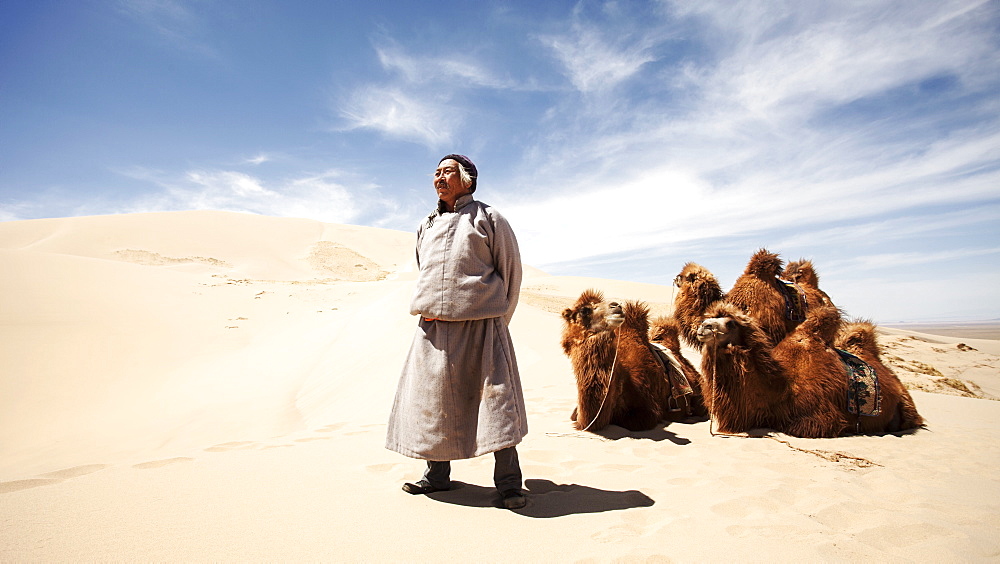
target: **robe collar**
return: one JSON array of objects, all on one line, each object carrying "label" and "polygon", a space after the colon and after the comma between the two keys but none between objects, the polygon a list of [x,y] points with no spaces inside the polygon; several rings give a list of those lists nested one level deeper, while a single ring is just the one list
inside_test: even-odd
[{"label": "robe collar", "polygon": [[[475,200],[472,193],[461,196],[457,199],[455,205],[455,210],[456,212]],[[439,200],[437,208],[437,216],[447,212],[445,201]]]}]

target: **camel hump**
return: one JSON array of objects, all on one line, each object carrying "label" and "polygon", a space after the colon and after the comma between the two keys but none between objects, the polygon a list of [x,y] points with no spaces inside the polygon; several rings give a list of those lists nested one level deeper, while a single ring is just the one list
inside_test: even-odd
[{"label": "camel hump", "polygon": [[574,308],[578,308],[587,304],[594,303],[599,303],[604,301],[604,297],[603,292],[591,288],[583,291],[576,302]]},{"label": "camel hump", "polygon": [[836,341],[837,337],[843,326],[843,321],[841,311],[836,307],[831,305],[827,306],[816,307],[809,309],[805,321],[794,330],[798,333],[804,333],[818,336],[825,343],[831,344]]},{"label": "camel hump", "polygon": [[647,338],[649,331],[649,325],[648,321],[649,309],[648,305],[640,301],[628,301],[621,305],[624,318],[623,325],[632,328],[639,333],[642,337]]},{"label": "camel hump", "polygon": [[762,248],[757,251],[751,258],[744,273],[748,275],[753,275],[764,279],[777,278],[783,269],[783,262],[778,255]]},{"label": "camel hump", "polygon": [[648,318],[649,311],[649,306],[643,302],[639,301],[627,301],[622,306],[624,314],[628,320],[629,317],[635,318]]},{"label": "camel hump", "polygon": [[835,341],[835,346],[856,355],[863,354],[880,360],[880,347],[877,335],[877,326],[870,320],[857,320],[846,324],[840,329]]}]

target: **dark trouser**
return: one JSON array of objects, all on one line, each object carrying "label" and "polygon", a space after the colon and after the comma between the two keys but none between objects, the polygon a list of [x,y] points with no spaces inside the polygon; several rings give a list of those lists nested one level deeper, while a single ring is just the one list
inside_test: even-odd
[{"label": "dark trouser", "polygon": [[[512,446],[495,452],[495,459],[494,482],[497,490],[501,492],[522,488],[522,477],[516,447]],[[449,487],[451,466],[449,461],[427,461],[427,469],[424,474],[423,479],[429,482],[434,487],[444,489]]]}]

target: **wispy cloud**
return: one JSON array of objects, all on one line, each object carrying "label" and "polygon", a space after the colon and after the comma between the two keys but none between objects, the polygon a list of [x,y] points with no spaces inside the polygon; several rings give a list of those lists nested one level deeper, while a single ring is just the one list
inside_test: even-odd
[{"label": "wispy cloud", "polygon": [[[679,58],[684,77],[660,84],[661,98],[686,100],[676,111],[659,111],[627,89],[609,105],[563,108],[559,111],[585,113],[575,134],[532,150],[541,157],[533,180],[553,188],[522,203],[514,195],[507,200],[511,215],[540,241],[527,249],[530,259],[541,265],[690,244],[710,238],[788,242],[787,233],[797,228],[803,240],[839,221],[855,224],[867,218],[890,216],[916,209],[995,200],[1000,179],[1000,120],[986,110],[996,104],[995,95],[964,100],[964,110],[979,103],[984,120],[972,123],[952,120],[935,105],[919,128],[901,135],[886,121],[897,115],[890,96],[943,75],[958,77],[951,91],[921,92],[922,102],[947,106],[952,98],[986,93],[986,83],[966,79],[974,75],[1000,76],[987,16],[998,11],[984,3],[879,3],[777,7],[771,4],[722,2],[672,3],[663,20],[645,26],[677,26],[692,40],[706,42],[696,59]],[[671,36],[655,29],[633,58],[638,67]],[[866,115],[850,105],[860,100],[875,100]],[[1000,220],[994,207],[986,220]],[[632,107],[622,101],[630,96],[636,101]],[[831,111],[848,115],[835,120]]]},{"label": "wispy cloud", "polygon": [[881,270],[892,269],[903,266],[908,266],[928,264],[943,262],[960,261],[981,257],[1000,254],[1000,247],[990,247],[981,249],[959,249],[934,252],[908,252],[873,254],[854,257],[842,264],[835,262],[831,263],[831,268],[860,268],[866,270],[877,268]]},{"label": "wispy cloud", "polygon": [[467,52],[450,53],[446,56],[420,55],[407,52],[394,42],[390,42],[386,45],[379,45],[374,47],[379,61],[384,70],[397,73],[404,82],[411,85],[433,83],[437,88],[442,84],[453,84],[463,88],[519,88],[518,84],[510,79],[495,75],[492,71],[477,61]]},{"label": "wispy cloud", "polygon": [[358,88],[350,95],[349,99],[339,106],[340,115],[348,121],[348,129],[370,129],[378,131],[390,137],[418,142],[433,148],[441,147],[451,141],[454,129],[461,121],[460,114],[454,109],[448,107],[444,100],[435,100],[432,96],[418,97],[393,87],[366,86]]},{"label": "wispy cloud", "polygon": [[576,18],[568,31],[559,34],[539,36],[539,41],[550,50],[561,65],[567,77],[576,89],[585,93],[612,89],[620,83],[637,74],[645,64],[656,60],[651,50],[654,41],[645,35],[634,35],[634,28],[627,30],[616,27],[611,29],[586,22]]},{"label": "wispy cloud", "polygon": [[206,24],[191,6],[191,3],[183,0],[117,0],[120,11],[140,24],[154,31],[157,36],[164,40],[172,47],[205,57],[215,59],[220,58],[220,53],[205,37],[207,33]]},{"label": "wispy cloud", "polygon": [[776,119],[790,114],[805,115],[822,105],[843,103],[873,95],[901,85],[947,73],[965,78],[979,75],[973,69],[987,63],[992,54],[991,26],[974,13],[986,2],[874,2],[858,4],[828,4],[783,11],[773,4],[702,2],[679,5],[686,15],[696,14],[710,23],[703,33],[715,33],[728,37],[729,50],[723,52],[718,66],[699,69],[710,103],[736,107],[749,119]]},{"label": "wispy cloud", "polygon": [[376,131],[391,138],[408,140],[437,149],[452,143],[463,126],[469,112],[478,105],[475,101],[477,91],[484,89],[493,90],[526,90],[534,88],[532,81],[518,82],[503,74],[494,72],[469,50],[456,49],[445,54],[430,54],[404,48],[391,39],[384,39],[373,48],[386,77],[380,81],[370,81],[354,86],[347,95],[339,97],[334,101],[337,114],[347,122],[346,129],[366,129]]},{"label": "wispy cloud", "polygon": [[137,168],[123,173],[131,178],[158,185],[162,191],[126,203],[123,212],[146,211],[196,210],[205,209],[245,212],[286,217],[305,217],[333,223],[353,223],[359,221],[369,207],[379,207],[382,199],[377,188],[371,185],[361,185],[341,181],[344,174],[338,171],[328,171],[318,174],[268,182],[243,172],[228,170],[195,170],[176,175]]},{"label": "wispy cloud", "polygon": [[259,165],[268,162],[272,160],[272,156],[262,153],[255,156],[244,160],[245,164]]}]

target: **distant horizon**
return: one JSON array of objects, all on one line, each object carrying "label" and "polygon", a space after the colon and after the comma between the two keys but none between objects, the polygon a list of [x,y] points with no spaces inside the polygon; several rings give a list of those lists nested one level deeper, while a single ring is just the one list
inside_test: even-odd
[{"label": "distant horizon", "polygon": [[897,320],[1000,319],[1000,3],[981,0],[798,3],[562,0],[540,3],[390,2],[377,10],[362,2],[303,3],[256,0],[240,3],[209,3],[187,0],[0,2],[0,124],[0,221],[179,210],[215,209],[411,231],[434,206],[430,175],[443,154],[468,154],[480,172],[476,197],[496,207],[514,226],[525,262],[550,273],[668,284],[687,261],[698,262],[731,285],[756,249],[766,248],[787,260],[813,259],[823,287],[850,316]]}]

